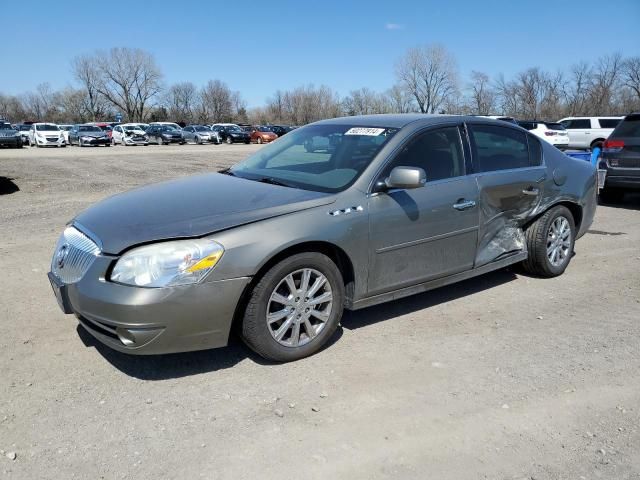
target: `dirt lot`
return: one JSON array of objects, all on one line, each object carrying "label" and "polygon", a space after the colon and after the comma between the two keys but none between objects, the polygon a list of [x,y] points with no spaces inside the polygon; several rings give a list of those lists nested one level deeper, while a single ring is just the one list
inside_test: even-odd
[{"label": "dirt lot", "polygon": [[226,349],[159,357],[132,357],[113,352],[97,344],[57,307],[46,277],[54,243],[67,220],[84,207],[108,195],[146,183],[212,170],[239,160],[259,146],[191,146],[0,150],[0,175],[1,187],[0,215],[0,478],[141,478],[280,479],[293,478],[538,479],[640,479],[640,196],[628,198],[626,204],[599,208],[592,230],[576,244],[576,255],[564,277],[548,280],[533,278],[511,271],[502,271],[436,291],[347,315],[332,345],[314,357],[286,365],[265,364],[236,340]]}]

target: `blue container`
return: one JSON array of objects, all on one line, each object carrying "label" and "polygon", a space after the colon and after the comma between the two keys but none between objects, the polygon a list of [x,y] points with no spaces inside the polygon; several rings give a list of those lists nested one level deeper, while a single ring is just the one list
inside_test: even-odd
[{"label": "blue container", "polygon": [[564,151],[564,152],[567,156],[581,160],[588,161],[586,162],[591,162],[591,151],[569,150]]}]

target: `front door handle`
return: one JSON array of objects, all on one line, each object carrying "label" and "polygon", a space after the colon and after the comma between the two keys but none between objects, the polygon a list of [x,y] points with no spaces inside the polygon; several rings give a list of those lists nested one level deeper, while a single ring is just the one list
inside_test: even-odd
[{"label": "front door handle", "polygon": [[476,202],[471,200],[467,200],[461,199],[458,202],[453,205],[453,208],[460,211],[466,210],[472,208],[476,206]]},{"label": "front door handle", "polygon": [[539,193],[539,189],[534,187],[530,187],[521,191],[525,195],[537,196]]}]

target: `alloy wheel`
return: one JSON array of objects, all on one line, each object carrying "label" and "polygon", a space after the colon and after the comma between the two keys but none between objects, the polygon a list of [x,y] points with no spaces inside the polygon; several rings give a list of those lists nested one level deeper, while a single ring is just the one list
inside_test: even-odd
[{"label": "alloy wheel", "polygon": [[563,216],[559,216],[552,222],[549,228],[547,238],[547,256],[551,264],[556,267],[561,266],[566,260],[570,254],[572,235],[571,227],[568,220]]},{"label": "alloy wheel", "polygon": [[268,328],[273,338],[280,344],[287,347],[300,347],[312,341],[325,327],[330,317],[333,304],[333,293],[329,282],[326,276],[317,270],[309,268],[304,268],[288,274],[277,284],[268,301],[266,313],[266,320]]}]

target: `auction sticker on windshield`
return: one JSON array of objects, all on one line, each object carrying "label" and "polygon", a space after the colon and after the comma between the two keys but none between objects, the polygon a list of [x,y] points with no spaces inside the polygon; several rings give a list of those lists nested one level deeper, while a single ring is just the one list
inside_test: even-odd
[{"label": "auction sticker on windshield", "polygon": [[346,135],[356,135],[373,136],[377,136],[383,133],[386,130],[383,128],[373,128],[359,127],[349,128],[349,130],[343,134]]}]

